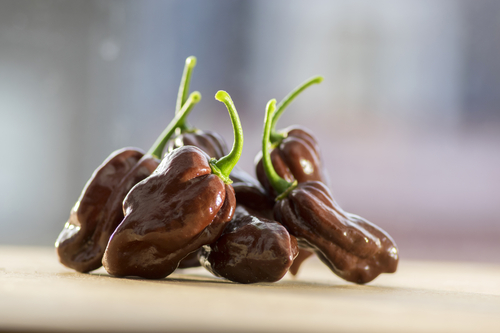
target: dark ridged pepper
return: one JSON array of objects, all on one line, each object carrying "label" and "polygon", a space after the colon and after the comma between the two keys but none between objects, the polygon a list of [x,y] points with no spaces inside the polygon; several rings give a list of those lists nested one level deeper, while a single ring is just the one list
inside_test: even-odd
[{"label": "dark ridged pepper", "polygon": [[269,139],[271,128],[271,118],[275,108],[276,100],[271,100],[266,107],[266,117],[262,147],[265,173],[278,195],[274,211],[275,218],[286,227],[291,234],[295,236],[301,245],[311,248],[325,264],[336,274],[345,280],[357,283],[366,283],[372,280],[381,273],[390,273],[396,271],[399,257],[397,248],[395,243],[387,233],[375,225],[356,215],[344,212],[333,199],[329,190],[322,182],[317,181],[295,182],[291,184],[279,176],[274,169],[269,154]]},{"label": "dark ridged pepper", "polygon": [[[302,92],[311,85],[321,83],[323,79],[321,76],[316,76],[304,82],[287,95],[278,105],[272,117],[270,140],[272,144],[271,159],[274,168],[279,176],[290,182],[296,181],[300,183],[307,181],[321,181],[328,185],[328,176],[321,160],[321,155],[319,145],[315,137],[309,130],[304,127],[295,125],[276,132],[276,125],[278,120],[288,105]],[[256,159],[256,174],[258,179],[266,191],[274,199],[277,195],[276,191],[269,182],[264,171],[262,160],[262,152],[260,152]],[[296,275],[302,263],[313,254],[305,249],[301,248],[299,254],[290,268],[291,275]]]},{"label": "dark ridged pepper", "polygon": [[241,155],[243,140],[242,128],[234,105],[227,93],[220,91],[215,95],[217,100],[224,102],[230,114],[233,125],[235,139],[231,153],[218,160],[212,158],[195,146],[184,146],[174,150],[167,155],[152,175],[142,181],[132,188],[124,201],[125,217],[110,238],[103,260],[103,265],[110,274],[118,276],[137,276],[147,278],[162,278],[172,273],[178,266],[181,260],[204,245],[212,243],[220,236],[226,224],[233,216],[236,203],[229,175]]},{"label": "dark ridged pepper", "polygon": [[[220,158],[227,153],[227,146],[224,139],[218,133],[208,130],[201,130],[190,126],[185,122],[179,126],[176,137],[168,142],[167,147],[169,152],[180,147],[189,145],[198,147],[210,156]],[[272,218],[274,201],[267,197],[261,185],[248,174],[237,167],[232,170],[230,177],[233,181],[232,185],[235,192],[237,202],[243,200],[251,205],[252,208],[264,211],[265,216]],[[196,65],[196,59],[193,55],[186,59],[184,71],[182,76],[177,99],[176,109],[179,109],[184,103],[188,93],[193,70]],[[178,268],[187,268],[200,266],[197,252],[193,252],[180,262]]]},{"label": "dark ridged pepper", "polygon": [[232,281],[242,283],[273,282],[280,280],[287,272],[297,255],[298,250],[296,238],[291,236],[284,227],[273,219],[273,211],[274,203],[264,191],[258,182],[245,172],[235,168],[231,174],[232,184],[235,191],[237,204],[235,214],[224,230],[220,238],[214,243],[209,246],[204,246],[198,256],[202,265],[214,275],[226,278]]},{"label": "dark ridged pepper", "polygon": [[99,268],[106,246],[111,235],[124,217],[122,205],[124,198],[133,186],[147,177],[154,171],[159,164],[162,152],[167,141],[174,132],[178,122],[182,121],[201,97],[199,93],[195,91],[183,108],[159,137],[153,146],[146,154],[137,148],[126,148],[115,151],[95,170],[92,176],[85,186],[77,202],[70,212],[70,216],[59,236],[55,244],[60,262],[66,266],[81,272],[88,272]]},{"label": "dark ridged pepper", "polygon": [[204,246],[199,255],[200,261],[205,268],[217,276],[223,277],[232,281],[242,283],[274,282],[279,280],[286,274],[298,252],[297,241],[280,223],[263,217],[258,213],[238,203],[233,219],[228,223],[221,236],[217,241],[209,246]]}]

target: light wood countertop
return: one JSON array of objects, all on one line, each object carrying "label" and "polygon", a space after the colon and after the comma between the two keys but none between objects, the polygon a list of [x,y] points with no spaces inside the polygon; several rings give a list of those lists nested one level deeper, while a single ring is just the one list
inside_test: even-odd
[{"label": "light wood countertop", "polygon": [[162,280],[151,280],[109,277],[102,268],[90,274],[77,273],[61,265],[53,248],[0,246],[0,331],[123,332],[500,332],[500,264],[401,261],[396,274],[383,274],[367,285],[356,285],[343,281],[332,273],[316,258],[305,262],[296,278],[288,275],[278,283],[243,285],[216,278],[202,268],[197,268],[180,271]]}]

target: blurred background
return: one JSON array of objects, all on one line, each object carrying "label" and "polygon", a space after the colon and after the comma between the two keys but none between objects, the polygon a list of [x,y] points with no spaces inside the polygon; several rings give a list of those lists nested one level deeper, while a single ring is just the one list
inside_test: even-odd
[{"label": "blurred background", "polygon": [[314,75],[324,75],[324,83],[309,88],[286,110],[277,127],[300,124],[314,131],[319,141],[335,198],[345,210],[363,216],[388,231],[398,243],[402,259],[481,261],[500,263],[500,1],[395,0],[345,1],[223,1],[48,1],[0,0],[0,139],[3,155],[0,165],[0,244],[39,245],[52,246],[90,174],[113,150],[130,145],[147,150],[173,116],[177,91],[186,56],[195,55],[199,61],[192,77],[191,90],[199,90],[204,97],[189,117],[194,126],[220,132],[229,143],[233,140],[231,124],[225,107],[213,98],[219,88],[230,92],[242,120],[245,136],[244,154],[238,165],[253,174],[253,158],[259,150],[265,104],[272,98],[279,100],[300,83]]}]

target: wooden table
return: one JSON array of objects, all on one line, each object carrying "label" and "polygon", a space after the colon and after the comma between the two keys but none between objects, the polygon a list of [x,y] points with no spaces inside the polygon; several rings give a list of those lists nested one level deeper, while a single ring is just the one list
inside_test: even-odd
[{"label": "wooden table", "polygon": [[295,279],[288,275],[279,283],[246,285],[237,284],[213,277],[202,268],[185,270],[161,280],[147,280],[109,277],[102,268],[90,274],[77,273],[59,264],[54,248],[0,246],[0,331],[123,332],[395,332],[500,332],[500,265],[467,263],[401,261],[397,274],[384,274],[367,285],[354,285],[338,278],[316,259],[307,261]]}]

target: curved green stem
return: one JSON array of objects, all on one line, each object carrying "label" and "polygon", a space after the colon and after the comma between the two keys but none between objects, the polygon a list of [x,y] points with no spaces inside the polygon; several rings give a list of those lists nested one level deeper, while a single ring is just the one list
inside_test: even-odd
[{"label": "curved green stem", "polygon": [[[179,88],[176,104],[175,113],[179,113],[182,107],[188,98],[190,82],[193,70],[196,65],[196,57],[191,56],[186,59],[184,69]],[[182,130],[186,130],[189,127],[184,120],[178,127]]]},{"label": "curved green stem", "polygon": [[284,139],[285,135],[276,132],[275,128],[278,120],[281,115],[287,106],[302,92],[311,85],[320,83],[324,80],[322,76],[316,76],[307,80],[300,85],[291,92],[278,104],[277,108],[272,117],[271,131],[270,138],[271,142],[274,143],[283,139]]},{"label": "curved green stem", "polygon": [[268,102],[266,106],[266,110],[262,143],[262,158],[264,170],[268,179],[272,186],[277,192],[278,196],[277,200],[281,199],[283,194],[287,193],[289,189],[293,187],[295,183],[290,183],[284,179],[279,176],[275,170],[272,164],[269,150],[270,142],[270,135],[272,123],[272,117],[275,110],[277,100],[273,99]]},{"label": "curved green stem", "polygon": [[160,159],[165,146],[167,142],[175,131],[179,124],[183,123],[190,112],[196,103],[197,104],[201,99],[201,94],[198,92],[192,92],[189,96],[186,102],[182,107],[169,124],[157,139],[153,145],[149,150],[148,153],[154,157]]},{"label": "curved green stem", "polygon": [[234,139],[232,148],[229,154],[217,160],[211,159],[212,172],[216,174],[227,184],[233,183],[229,177],[230,173],[237,163],[241,155],[243,146],[243,132],[240,120],[232,99],[227,92],[221,90],[216,93],[215,98],[217,100],[224,103],[229,113],[233,127]]}]

